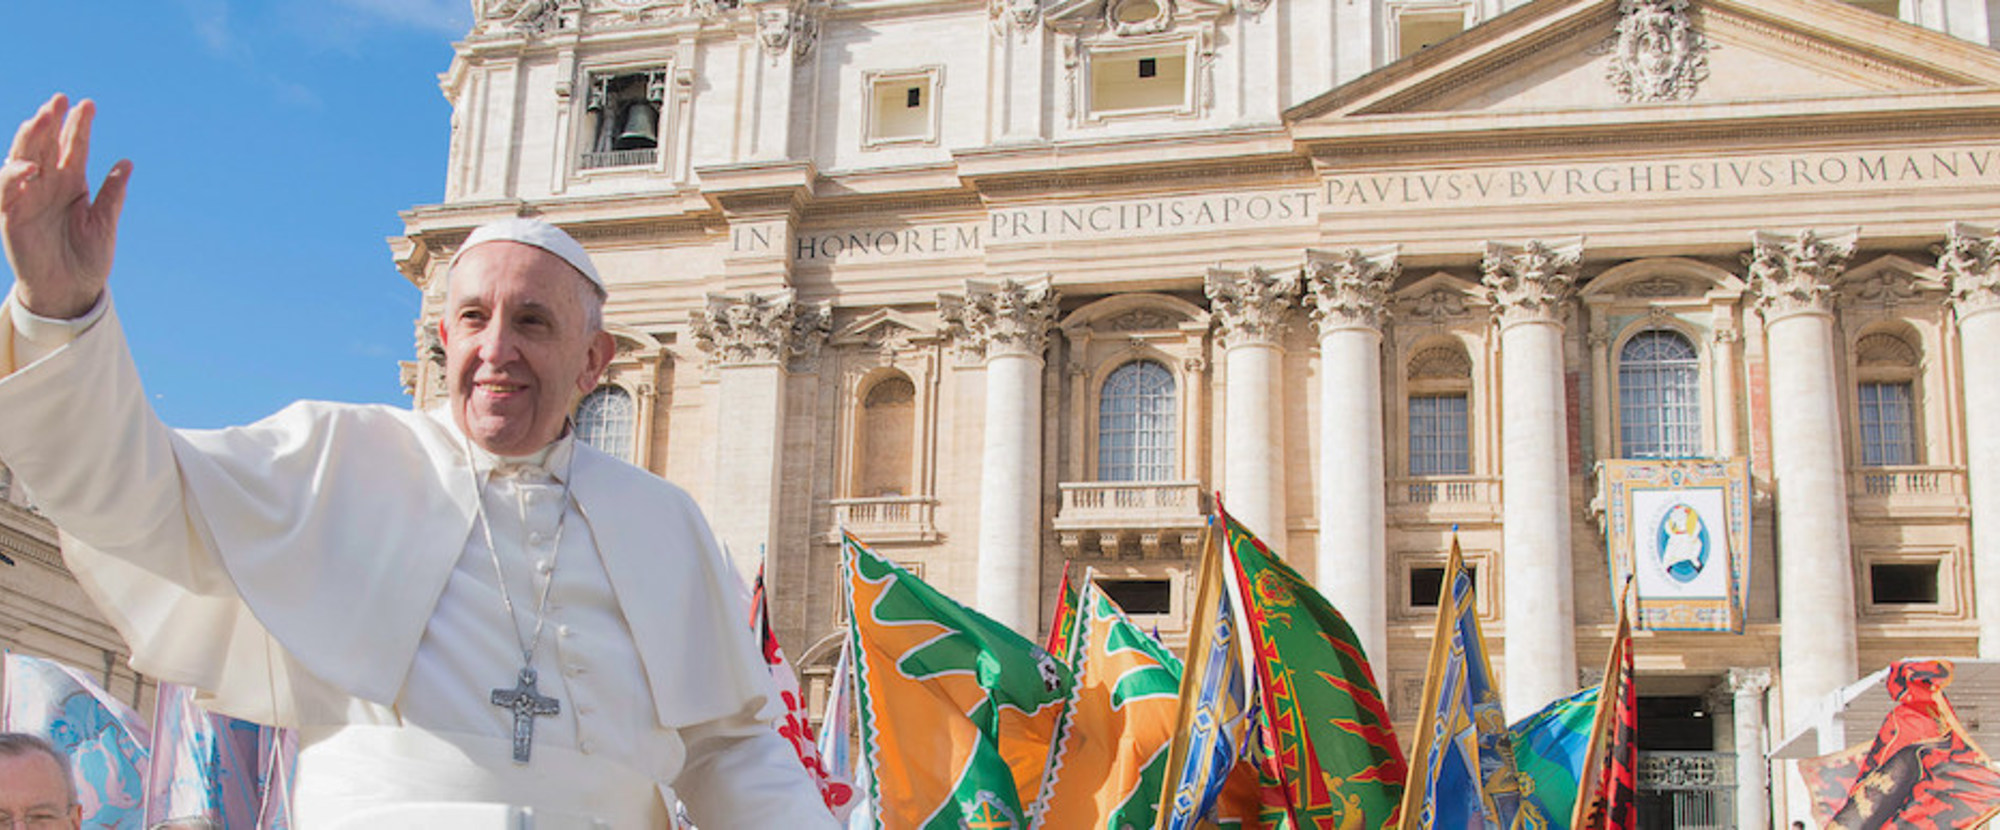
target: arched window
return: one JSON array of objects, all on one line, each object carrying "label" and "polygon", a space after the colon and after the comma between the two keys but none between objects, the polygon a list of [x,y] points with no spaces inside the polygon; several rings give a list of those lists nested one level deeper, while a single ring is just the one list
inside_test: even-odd
[{"label": "arched window", "polygon": [[1901,333],[1885,331],[1864,335],[1855,344],[1859,436],[1862,466],[1899,466],[1920,464],[1915,389],[1922,353]]},{"label": "arched window", "polygon": [[1426,347],[1411,357],[1407,371],[1408,386],[1406,431],[1408,443],[1408,472],[1413,476],[1467,475],[1471,472],[1469,404],[1472,364],[1462,346],[1455,344]]},{"label": "arched window", "polygon": [[1178,439],[1175,382],[1170,371],[1156,361],[1144,360],[1129,362],[1113,371],[1103,384],[1099,407],[1097,479],[1109,482],[1167,481],[1177,477],[1176,446]]},{"label": "arched window", "polygon": [[1670,330],[1650,330],[1635,335],[1622,347],[1619,357],[1620,444],[1623,458],[1670,458],[1693,457],[1701,455],[1701,412],[1698,359],[1694,346],[1685,336]]},{"label": "arched window", "polygon": [[630,395],[621,387],[606,385],[598,388],[586,396],[579,405],[575,417],[577,439],[621,460],[632,461],[635,427],[635,409]]},{"label": "arched window", "polygon": [[871,385],[863,395],[856,457],[858,464],[854,495],[863,498],[897,497],[911,495],[914,463],[915,387],[909,377],[898,374],[881,379]]}]

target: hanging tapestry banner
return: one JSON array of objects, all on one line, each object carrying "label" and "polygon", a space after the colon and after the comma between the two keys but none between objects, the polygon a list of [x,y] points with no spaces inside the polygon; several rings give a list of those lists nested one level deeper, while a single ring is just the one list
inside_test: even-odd
[{"label": "hanging tapestry banner", "polygon": [[1744,618],[1742,596],[1749,577],[1749,482],[1747,460],[1741,459],[1607,460],[1601,463],[1600,479],[1606,498],[1609,569],[1613,597],[1629,575],[1636,585],[1636,625],[1649,630],[1741,632]]}]

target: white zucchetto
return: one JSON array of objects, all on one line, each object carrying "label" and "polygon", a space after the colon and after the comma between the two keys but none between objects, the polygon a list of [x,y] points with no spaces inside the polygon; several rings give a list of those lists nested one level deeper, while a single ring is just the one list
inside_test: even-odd
[{"label": "white zucchetto", "polygon": [[602,293],[606,292],[606,286],[582,245],[560,228],[546,221],[537,218],[517,217],[487,223],[476,228],[459,247],[449,264],[452,268],[473,246],[494,241],[510,241],[537,247],[558,256],[578,271]]}]

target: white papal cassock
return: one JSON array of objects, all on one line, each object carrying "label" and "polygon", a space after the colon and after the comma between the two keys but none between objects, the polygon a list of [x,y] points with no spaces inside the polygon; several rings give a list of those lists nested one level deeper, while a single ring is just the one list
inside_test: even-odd
[{"label": "white papal cassock", "polygon": [[[567,437],[530,458],[496,458],[464,441],[447,416],[374,406],[302,402],[248,428],[175,432],[158,421],[144,396],[108,295],[77,322],[36,319],[10,298],[1,317],[0,456],[60,529],[70,569],[131,646],[136,671],[197,688],[212,711],[302,731],[295,814],[301,828],[328,826],[435,802],[517,804],[551,815],[588,816],[616,828],[666,826],[677,795],[704,829],[832,826],[831,818],[789,747],[767,724],[777,711],[735,582],[698,508],[683,490]],[[483,503],[523,635],[533,630],[536,601],[550,578],[546,628],[536,658],[541,693],[561,700],[560,715],[536,718],[531,763],[512,764],[513,713],[490,704],[492,690],[513,687],[522,662],[475,506]]]}]

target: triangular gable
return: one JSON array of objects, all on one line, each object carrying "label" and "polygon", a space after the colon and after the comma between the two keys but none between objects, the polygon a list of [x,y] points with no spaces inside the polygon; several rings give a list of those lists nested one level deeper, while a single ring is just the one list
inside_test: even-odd
[{"label": "triangular gable", "polygon": [[[1592,112],[1597,120],[1614,119],[1623,111],[1642,121],[1642,113],[1670,103],[1683,118],[1702,108],[1726,109],[1749,102],[1825,101],[1819,109],[1850,109],[1854,98],[1968,91],[2000,92],[2000,52],[1833,0],[1701,0],[1665,4],[1690,27],[1692,48],[1656,53],[1657,60],[1633,75],[1640,48],[1618,36],[1624,0],[1541,0],[1519,8],[1296,107],[1285,115],[1303,139],[1350,128],[1357,116]],[[1671,91],[1620,84],[1620,79],[1685,65],[1694,67]]]}]

